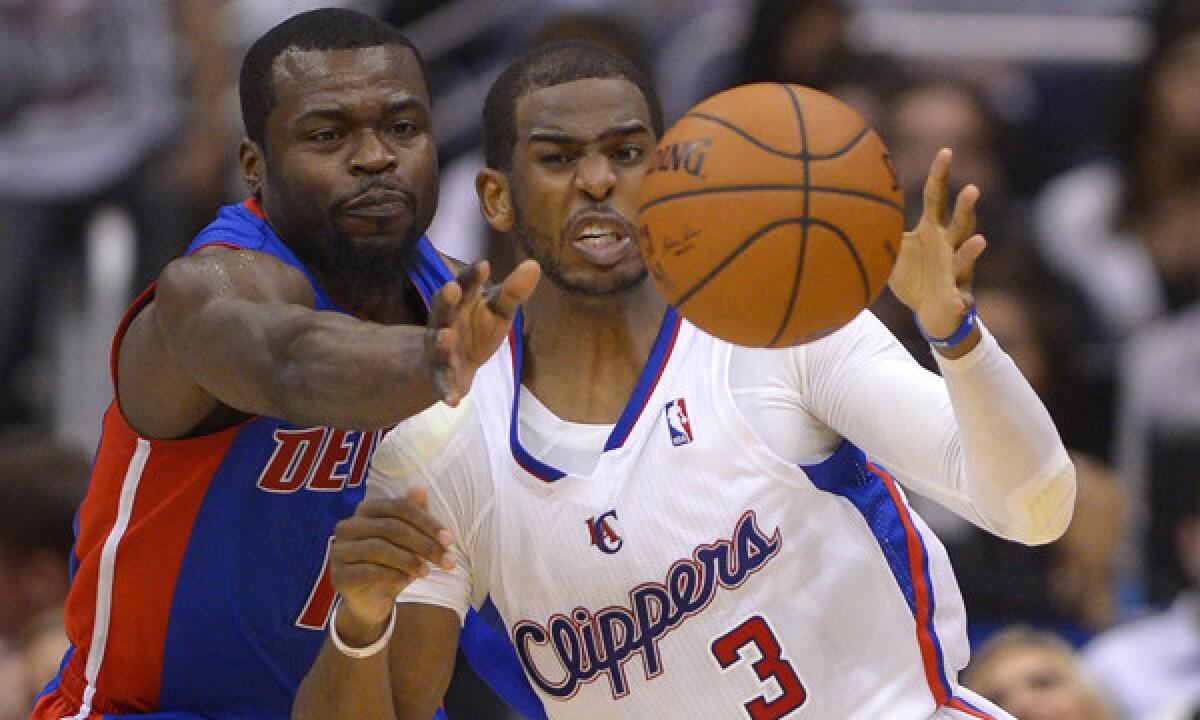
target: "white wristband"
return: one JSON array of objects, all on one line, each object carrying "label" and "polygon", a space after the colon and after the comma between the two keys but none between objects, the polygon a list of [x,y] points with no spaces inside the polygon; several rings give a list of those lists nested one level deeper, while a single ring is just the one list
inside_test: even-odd
[{"label": "white wristband", "polygon": [[337,614],[341,604],[340,596],[330,616],[329,628],[331,642],[338,651],[350,658],[359,659],[373,656],[385,648],[393,633],[396,619],[395,603],[393,603],[386,628],[378,639],[369,645],[361,648],[349,646],[340,638],[336,629]]}]

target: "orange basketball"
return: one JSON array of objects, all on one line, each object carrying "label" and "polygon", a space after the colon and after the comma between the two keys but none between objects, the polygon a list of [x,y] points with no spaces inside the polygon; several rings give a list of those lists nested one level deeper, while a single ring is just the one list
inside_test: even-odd
[{"label": "orange basketball", "polygon": [[713,335],[738,345],[768,347],[797,345],[821,337],[841,327],[872,302],[887,281],[897,255],[903,229],[903,199],[887,148],[860,115],[833,96],[802,86],[764,83],[737,87],[700,102],[664,134],[640,191],[638,240],[650,275],[670,302],[695,325]]}]

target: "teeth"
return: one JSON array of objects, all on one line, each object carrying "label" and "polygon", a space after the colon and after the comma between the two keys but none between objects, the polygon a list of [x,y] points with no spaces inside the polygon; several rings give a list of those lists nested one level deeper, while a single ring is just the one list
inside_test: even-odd
[{"label": "teeth", "polygon": [[585,244],[594,245],[599,245],[614,241],[618,238],[617,234],[611,227],[592,224],[582,228],[580,234],[580,238]]}]

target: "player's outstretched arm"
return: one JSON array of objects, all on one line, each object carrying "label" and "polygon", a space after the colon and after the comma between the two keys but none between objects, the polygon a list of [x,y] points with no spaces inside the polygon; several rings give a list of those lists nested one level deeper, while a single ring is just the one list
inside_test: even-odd
[{"label": "player's outstretched arm", "polygon": [[[338,313],[314,311],[311,289],[301,272],[263,253],[220,249],[177,260],[162,273],[154,301],[133,321],[123,342],[118,365],[122,411],[138,431],[154,437],[180,437],[190,433],[222,404],[246,414],[272,415],[303,425],[326,425],[354,429],[386,428],[442,399],[457,403],[478,365],[496,349],[518,304],[526,298],[537,280],[537,267],[513,274],[501,287],[502,302],[488,302],[484,288],[451,283],[440,293],[456,300],[438,311],[439,329],[373,323]],[[447,394],[437,389],[446,366],[455,369]]]},{"label": "player's outstretched arm", "polygon": [[1012,361],[968,314],[973,304],[970,283],[985,240],[974,232],[978,189],[969,185],[960,191],[947,223],[947,175],[952,153],[944,149],[935,157],[926,183],[923,214],[915,229],[904,236],[901,252],[889,283],[897,297],[912,309],[926,336],[952,339],[934,343],[942,378],[918,370],[907,353],[838,352],[836,344],[814,361],[824,368],[817,376],[841,379],[824,383],[828,396],[819,402],[830,411],[827,422],[899,475],[911,487],[939,500],[998,535],[1029,544],[1050,542],[1063,534],[1072,514],[1075,490],[1074,470],[1048,411]]},{"label": "player's outstretched arm", "polygon": [[[452,676],[459,633],[458,615],[452,610],[430,605],[394,602],[397,595],[415,579],[426,575],[431,562],[449,570],[454,564],[446,549],[452,538],[428,512],[424,488],[411,489],[406,497],[364,501],[353,516],[338,524],[331,556],[331,580],[342,597],[331,621],[330,635],[301,686],[293,704],[292,717],[297,720],[328,720],[370,718],[432,719]],[[343,648],[332,641],[335,633]]]},{"label": "player's outstretched arm", "polygon": [[[971,291],[975,262],[986,247],[983,236],[975,233],[975,205],[979,197],[979,189],[973,185],[967,185],[959,192],[951,216],[947,222],[947,181],[952,152],[944,147],[935,157],[925,184],[922,215],[915,229],[904,234],[897,262],[889,279],[889,286],[895,295],[912,310],[925,333],[938,338],[952,336],[973,304]],[[973,349],[979,342],[979,331],[975,329],[953,347],[937,348],[946,357],[959,357]]]}]

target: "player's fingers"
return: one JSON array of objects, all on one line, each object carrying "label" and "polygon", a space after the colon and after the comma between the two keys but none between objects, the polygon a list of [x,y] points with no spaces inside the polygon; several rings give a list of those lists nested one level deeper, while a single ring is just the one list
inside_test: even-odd
[{"label": "player's fingers", "polygon": [[969,285],[972,281],[975,266],[978,259],[986,248],[987,244],[983,235],[975,234],[965,241],[955,254],[954,259],[956,284],[961,287]]},{"label": "player's fingers", "polygon": [[489,288],[488,299],[488,307],[495,314],[508,319],[513,317],[519,304],[527,300],[532,293],[541,275],[540,267],[536,261],[530,259],[523,262],[514,269],[501,285],[497,285]]},{"label": "player's fingers", "polygon": [[953,248],[957,249],[974,233],[976,218],[975,208],[980,194],[978,188],[974,185],[967,185],[958,194],[950,223],[947,229],[946,238]]},{"label": "player's fingers", "polygon": [[411,526],[430,538],[435,539],[443,545],[450,545],[453,541],[453,536],[440,522],[426,511],[418,507],[406,498],[376,498],[362,501],[356,511],[354,518],[364,520],[375,519],[400,522]]},{"label": "player's fingers", "polygon": [[449,326],[453,319],[455,310],[463,295],[462,286],[456,281],[450,281],[441,287],[434,295],[431,303],[428,326],[434,328],[439,328]]},{"label": "player's fingers", "polygon": [[490,276],[490,264],[485,260],[464,267],[456,276],[455,280],[462,290],[463,297],[467,297],[482,288]]},{"label": "player's fingers", "polygon": [[454,560],[439,538],[433,538],[405,523],[394,519],[374,518],[355,523],[353,527],[344,530],[340,529],[335,536],[334,551],[336,556],[344,561],[373,562],[404,569],[406,553],[425,562],[435,563],[448,570],[454,568]]},{"label": "player's fingers", "polygon": [[353,542],[335,543],[334,552],[338,564],[342,565],[367,563],[407,574],[414,577],[420,577],[428,574],[427,563],[436,561],[409,548],[396,545],[381,537],[368,537]]},{"label": "player's fingers", "polygon": [[428,513],[428,493],[425,487],[420,485],[415,485],[408,490],[405,496],[407,499],[418,507],[424,512]]},{"label": "player's fingers", "polygon": [[949,165],[952,158],[952,152],[947,148],[943,148],[935,155],[924,186],[923,197],[923,217],[939,225],[943,222],[946,210],[946,185]]}]

